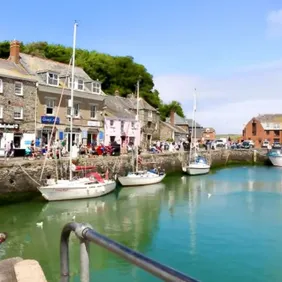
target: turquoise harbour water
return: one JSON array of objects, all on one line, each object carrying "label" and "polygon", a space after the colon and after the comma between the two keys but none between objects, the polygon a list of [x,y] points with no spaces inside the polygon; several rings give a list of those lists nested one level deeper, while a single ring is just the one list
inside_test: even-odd
[{"label": "turquoise harbour water", "polygon": [[[49,203],[33,202],[0,207],[0,231],[6,231],[9,235],[8,240],[0,246],[0,260],[8,257],[19,256],[38,260],[43,268],[49,282],[59,282],[59,243],[61,228],[75,216],[77,222],[88,222],[98,231],[117,241],[143,253],[152,258],[177,269],[201,281],[214,282],[222,281],[229,282],[249,282],[282,281],[281,261],[282,257],[282,169],[271,167],[238,167],[219,170],[206,176],[194,177],[178,175],[170,176],[162,183],[157,185],[137,188],[124,188],[114,193],[99,199]],[[97,246],[91,245],[91,281],[123,282],[140,281],[161,281]],[[70,240],[70,267],[72,275],[71,281],[79,282],[79,242],[73,235]],[[36,222],[43,221],[43,228],[36,227]]]}]

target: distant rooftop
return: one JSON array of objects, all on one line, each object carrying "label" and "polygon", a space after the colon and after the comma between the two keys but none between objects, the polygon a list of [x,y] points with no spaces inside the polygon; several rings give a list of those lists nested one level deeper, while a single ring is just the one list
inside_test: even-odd
[{"label": "distant rooftop", "polygon": [[[137,100],[132,93],[127,97],[115,96],[111,95],[107,95],[104,101],[105,107],[106,105],[108,109],[113,115],[118,116],[122,118],[135,118],[135,113],[137,106]],[[150,105],[142,98],[140,98],[139,103],[139,109],[141,110],[158,111]]]},{"label": "distant rooftop", "polygon": [[[60,75],[61,76],[70,75],[71,71],[71,68],[69,68],[68,64],[66,64],[54,61],[49,59],[41,58],[36,56],[30,55],[24,53],[20,53],[20,62],[30,75],[35,75],[40,72],[44,72],[51,71]],[[92,81],[92,80],[83,69],[79,67],[75,67],[75,76],[84,79],[82,80],[87,80]]]},{"label": "distant rooftop", "polygon": [[27,73],[24,68],[20,65],[8,60],[2,59],[0,59],[0,76],[4,77],[8,77],[21,79],[26,80],[36,81],[36,79]]},{"label": "distant rooftop", "polygon": [[[187,126],[192,127],[193,123],[193,120],[192,119],[188,119],[180,117],[177,113],[174,113],[174,124],[177,125],[189,125]],[[198,123],[196,122],[196,127],[203,127]],[[167,117],[166,120],[166,122],[170,122],[170,117]]]}]

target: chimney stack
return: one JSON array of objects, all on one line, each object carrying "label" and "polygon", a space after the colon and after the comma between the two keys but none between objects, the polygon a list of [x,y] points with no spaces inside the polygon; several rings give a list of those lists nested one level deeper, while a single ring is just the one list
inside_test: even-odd
[{"label": "chimney stack", "polygon": [[19,63],[20,55],[20,42],[16,40],[12,40],[14,41],[11,41],[10,46],[10,53],[9,60],[17,64]]},{"label": "chimney stack", "polygon": [[174,111],[170,111],[170,121],[171,125],[173,125],[174,127],[175,119],[174,121],[175,117],[175,112]]},{"label": "chimney stack", "polygon": [[115,96],[119,96],[119,90],[115,90],[114,95]]}]

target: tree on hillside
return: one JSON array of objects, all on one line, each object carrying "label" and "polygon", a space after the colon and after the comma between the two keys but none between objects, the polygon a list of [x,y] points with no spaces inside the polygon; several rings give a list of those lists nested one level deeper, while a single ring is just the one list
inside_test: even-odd
[{"label": "tree on hillside", "polygon": [[[117,89],[121,96],[125,96],[136,91],[136,83],[140,76],[141,77],[140,88],[140,96],[144,98],[148,103],[154,107],[159,109],[162,119],[168,116],[171,109],[174,108],[176,113],[184,117],[182,108],[179,102],[174,101],[169,104],[164,104],[161,99],[158,91],[154,89],[153,77],[144,66],[135,62],[133,57],[129,56],[112,56],[107,54],[81,49],[77,49],[76,54],[76,64],[84,69],[89,76],[94,80],[101,80],[103,91],[108,94],[113,94]],[[34,42],[21,45],[21,52],[56,61],[68,64],[72,55],[72,48],[61,45],[49,44],[46,42]],[[0,42],[0,58],[9,58],[9,53],[10,45],[9,41]]]}]

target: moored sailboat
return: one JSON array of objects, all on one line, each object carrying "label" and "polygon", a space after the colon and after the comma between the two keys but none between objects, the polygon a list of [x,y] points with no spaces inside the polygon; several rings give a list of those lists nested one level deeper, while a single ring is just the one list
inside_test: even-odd
[{"label": "moored sailboat", "polygon": [[[128,173],[126,176],[119,176],[118,179],[122,186],[140,186],[154,184],[161,182],[165,177],[166,175],[164,172],[157,169],[145,170],[143,171],[138,169],[139,161],[141,165],[141,159],[139,155],[138,157],[138,149],[136,145],[135,152],[135,171],[134,168],[134,163],[133,166],[133,171]],[[137,86],[137,110],[136,119],[138,122],[139,118],[139,81],[138,79]]]},{"label": "moored sailboat", "polygon": [[189,154],[188,165],[182,167],[183,172],[184,172],[190,175],[198,175],[205,174],[209,173],[210,169],[210,166],[207,161],[203,156],[199,156],[197,151],[198,151],[196,134],[196,123],[195,119],[196,107],[196,90],[195,88],[194,97],[193,113],[192,126],[192,130],[191,134],[192,134],[191,138]]},{"label": "moored sailboat", "polygon": [[[56,179],[47,179],[46,185],[43,185],[38,188],[44,198],[49,201],[78,199],[98,197],[109,193],[113,191],[116,187],[116,181],[108,179],[108,172],[105,178],[103,178],[97,173],[93,174],[89,177],[77,178],[73,178],[73,171],[79,171],[84,170],[92,168],[91,166],[77,166],[73,165],[72,161],[73,157],[73,145],[72,147],[73,139],[72,133],[73,123],[73,108],[74,86],[74,82],[71,85],[71,96],[69,105],[70,109],[70,145],[69,168],[69,179],[64,179],[60,180]],[[74,26],[73,45],[72,66],[71,81],[74,81],[75,60],[76,34],[77,24],[76,22]],[[44,168],[43,167],[40,179],[41,181]],[[46,163],[46,157],[45,160]]]}]

